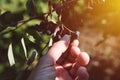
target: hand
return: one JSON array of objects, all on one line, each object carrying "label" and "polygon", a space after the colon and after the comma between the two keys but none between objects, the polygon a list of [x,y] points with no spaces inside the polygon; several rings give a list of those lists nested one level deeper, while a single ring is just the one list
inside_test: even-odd
[{"label": "hand", "polygon": [[82,66],[84,66],[87,65],[89,61],[89,56],[84,52],[80,52],[80,48],[79,50],[78,45],[79,44],[78,40],[74,40],[71,44],[71,53],[65,61],[63,65],[60,65],[56,63],[56,62],[62,54],[64,52],[65,52],[68,47],[68,46],[70,42],[70,36],[66,35],[61,39],[61,40],[53,44],[53,45],[45,56],[42,57],[39,62],[35,69],[33,71],[28,79],[29,80],[88,80],[89,75],[88,74],[86,68]]}]

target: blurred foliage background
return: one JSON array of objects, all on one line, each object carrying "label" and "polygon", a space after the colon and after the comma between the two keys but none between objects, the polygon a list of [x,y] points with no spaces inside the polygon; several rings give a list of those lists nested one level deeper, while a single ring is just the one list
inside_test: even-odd
[{"label": "blurred foliage background", "polygon": [[[44,28],[47,24],[43,27],[34,29],[34,27],[38,26],[40,24],[44,21],[46,21],[45,19],[47,15],[44,16],[45,13],[49,13],[51,10],[50,11],[49,1],[51,1],[53,5],[54,3],[53,9],[54,7],[55,12],[52,12],[52,16],[48,15],[47,20],[51,21],[56,23],[58,20],[58,16],[62,15],[61,20],[62,23],[70,29],[73,30],[79,30],[81,34],[79,38],[81,51],[85,51],[89,53],[91,60],[88,66],[87,66],[89,74],[90,74],[90,80],[120,80],[119,73],[120,75],[120,53],[119,55],[120,49],[120,21],[120,4],[119,6],[120,1],[118,0],[73,0],[75,2],[68,4],[71,5],[66,8],[64,5],[61,13],[58,7],[61,5],[60,0],[6,0],[0,0],[0,80],[16,80],[27,79],[32,69],[33,69],[40,57],[46,53],[48,46],[45,46],[48,44],[49,40],[52,36],[48,35],[49,31],[44,33],[45,32],[40,32],[42,28]],[[67,3],[67,0],[62,0],[66,1]],[[68,1],[72,1],[72,0],[68,0]],[[31,2],[34,1],[36,2]]]}]

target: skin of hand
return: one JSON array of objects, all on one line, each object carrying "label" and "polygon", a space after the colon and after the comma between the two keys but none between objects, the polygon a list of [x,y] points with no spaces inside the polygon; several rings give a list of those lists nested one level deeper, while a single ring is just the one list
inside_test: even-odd
[{"label": "skin of hand", "polygon": [[47,54],[42,57],[38,63],[36,67],[32,72],[29,77],[28,80],[88,80],[89,76],[87,71],[85,67],[82,67],[87,65],[89,61],[89,57],[87,53],[83,52],[82,53],[78,47],[79,42],[78,40],[74,40],[71,44],[71,47],[72,45],[70,52],[71,50],[71,53],[65,61],[63,65],[60,65],[56,63],[56,62],[62,54],[63,53],[66,51],[69,45],[70,41],[70,37],[69,35],[65,35],[61,40],[53,44],[53,46],[48,50]]}]

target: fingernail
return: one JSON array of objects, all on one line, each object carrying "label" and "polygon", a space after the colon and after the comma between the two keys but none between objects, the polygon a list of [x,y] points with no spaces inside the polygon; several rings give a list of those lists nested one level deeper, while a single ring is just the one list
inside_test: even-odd
[{"label": "fingernail", "polygon": [[72,36],[68,35],[65,35],[60,39],[68,43],[70,42],[70,37]]}]

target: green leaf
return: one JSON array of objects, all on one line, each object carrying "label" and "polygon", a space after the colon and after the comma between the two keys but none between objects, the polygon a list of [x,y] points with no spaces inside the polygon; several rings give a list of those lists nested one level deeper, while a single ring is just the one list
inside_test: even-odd
[{"label": "green leaf", "polygon": [[0,72],[1,74],[4,70],[4,65],[0,64]]},{"label": "green leaf", "polygon": [[40,13],[48,13],[49,11],[48,2],[45,2],[45,0],[43,1],[38,0],[36,4],[37,8],[36,6],[37,10],[37,12]]},{"label": "green leaf", "polygon": [[25,54],[26,60],[27,58],[27,50],[25,44],[24,38],[22,38],[21,41],[23,48]]},{"label": "green leaf", "polygon": [[1,11],[0,9],[0,13],[1,15]]},{"label": "green leaf", "polygon": [[28,0],[26,4],[28,14],[30,15],[28,16],[34,16],[38,13],[37,12],[35,4],[35,0]]},{"label": "green leaf", "polygon": [[30,56],[27,63],[29,65],[34,61],[38,54],[38,52],[34,49],[30,52]]},{"label": "green leaf", "polygon": [[8,50],[8,58],[10,66],[13,66],[15,63],[14,55],[13,54],[12,43],[10,43]]}]

